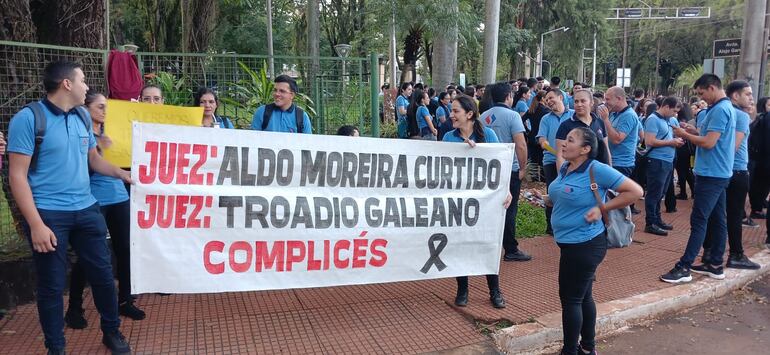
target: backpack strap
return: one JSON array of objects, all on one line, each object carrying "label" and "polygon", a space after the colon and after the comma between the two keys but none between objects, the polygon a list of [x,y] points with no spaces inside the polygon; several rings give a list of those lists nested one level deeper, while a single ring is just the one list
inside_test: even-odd
[{"label": "backpack strap", "polygon": [[275,105],[276,104],[272,103],[265,106],[263,117],[262,126],[261,130],[264,131],[266,130],[270,120],[272,116],[272,112],[273,112],[275,108]]},{"label": "backpack strap", "polygon": [[295,115],[296,121],[297,133],[301,133],[300,134],[304,132],[304,112],[300,107],[295,104],[294,103],[295,109]]},{"label": "backpack strap", "polygon": [[590,188],[593,193],[597,203],[597,208],[598,206],[600,210],[604,221],[609,221],[608,214],[604,209],[604,205],[603,200],[599,193],[598,186],[596,182],[593,167],[589,165]]},{"label": "backpack strap", "polygon": [[47,123],[47,119],[43,111],[41,101],[35,101],[24,106],[32,111],[34,119],[35,135],[35,142],[33,152],[30,163],[29,168],[30,171],[36,171],[37,159],[39,154],[40,146],[43,142],[46,131]]},{"label": "backpack strap", "polygon": [[83,106],[77,106],[75,109],[76,113],[84,125],[88,133],[89,132],[90,133],[92,129],[92,123],[85,110]]}]

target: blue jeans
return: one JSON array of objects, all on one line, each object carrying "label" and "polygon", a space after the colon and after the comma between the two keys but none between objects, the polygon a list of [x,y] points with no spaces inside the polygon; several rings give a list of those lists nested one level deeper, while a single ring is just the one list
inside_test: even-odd
[{"label": "blue jeans", "polygon": [[645,221],[648,226],[655,225],[659,225],[663,222],[660,215],[660,202],[669,184],[669,180],[673,169],[673,163],[658,159],[652,158],[648,158],[647,167],[647,183],[646,185],[647,193],[645,197]]},{"label": "blue jeans", "polygon": [[[101,316],[101,328],[103,332],[117,331],[120,325],[117,300],[111,264],[111,254],[106,241],[107,227],[97,203],[87,208],[77,211],[56,211],[39,209],[38,211],[45,225],[52,230],[57,239],[55,251],[44,253],[33,251],[33,258],[37,273],[37,302],[39,318],[45,339],[45,346],[50,349],[65,349],[64,329],[64,313],[63,294],[67,277],[67,246],[71,245],[84,269],[92,290],[95,305]],[[29,225],[22,223],[31,244],[31,235]]]},{"label": "blue jeans", "polygon": [[[725,243],[727,238],[726,215],[726,189],[730,182],[730,178],[720,178],[696,176],[694,189],[695,194],[690,221],[691,227],[691,233],[684,254],[676,266],[689,269],[696,258],[703,244],[708,226],[712,235],[712,244],[710,250],[710,259],[714,265],[721,265],[723,261],[723,255],[725,251]],[[708,224],[711,217],[711,225]]]}]

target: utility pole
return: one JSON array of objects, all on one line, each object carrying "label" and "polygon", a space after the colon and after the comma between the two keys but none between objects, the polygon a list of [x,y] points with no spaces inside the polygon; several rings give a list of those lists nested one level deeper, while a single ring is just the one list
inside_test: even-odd
[{"label": "utility pole", "polygon": [[759,92],[759,82],[763,80],[760,73],[762,58],[766,56],[766,48],[765,44],[767,40],[765,33],[765,16],[767,8],[767,0],[747,0],[745,3],[745,13],[743,26],[742,39],[741,43],[745,44],[741,47],[740,63],[738,73],[738,78],[748,81],[752,87],[756,99]]},{"label": "utility pole", "polygon": [[266,0],[267,24],[267,31],[268,53],[268,75],[270,78],[274,78],[275,69],[274,66],[274,56],[273,41],[272,18],[272,0]]},{"label": "utility pole", "polygon": [[500,0],[486,0],[485,13],[485,35],[483,59],[483,69],[481,83],[486,84],[494,83],[496,78],[496,70],[498,46],[499,16],[500,4]]},{"label": "utility pole", "polygon": [[623,22],[623,32],[624,30],[623,38],[622,57],[621,64],[621,68],[624,69],[626,68],[626,62],[627,50],[628,38],[627,23],[628,21],[624,19]]},{"label": "utility pole", "polygon": [[391,16],[390,37],[389,49],[390,57],[390,84],[392,88],[398,88],[399,84],[396,80],[397,76],[397,63],[396,34],[395,11],[395,0],[391,0],[392,10]]}]

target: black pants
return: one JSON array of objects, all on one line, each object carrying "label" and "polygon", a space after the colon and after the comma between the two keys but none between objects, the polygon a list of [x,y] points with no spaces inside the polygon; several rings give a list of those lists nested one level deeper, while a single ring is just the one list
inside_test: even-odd
[{"label": "black pants", "polygon": [[683,147],[677,148],[675,162],[675,169],[678,179],[679,194],[686,196],[687,194],[687,184],[691,185],[689,189],[693,190],[694,180],[694,175],[690,167],[690,159],[691,155],[690,150],[685,143]]},{"label": "black pants", "polygon": [[[544,165],[544,172],[546,183],[546,188],[555,180],[558,175],[555,162],[552,164],[548,164]],[[546,206],[545,211],[547,226],[546,232],[552,235],[551,217],[552,211],[552,207]]]},{"label": "black pants", "polygon": [[749,198],[752,211],[760,212],[763,211],[765,202],[770,191],[770,172],[766,171],[765,168],[754,167],[750,177],[750,183]]},{"label": "black pants", "polygon": [[[486,279],[488,287],[490,292],[490,297],[494,291],[499,291],[499,275],[493,274],[489,274],[491,275],[486,275]],[[456,277],[457,284],[458,288],[458,293],[462,292],[467,293],[468,291],[468,282],[469,280],[468,276],[462,276],[460,277]]]},{"label": "black pants", "polygon": [[[742,222],[748,188],[749,179],[747,171],[734,171],[729,184],[726,190],[726,220],[729,248],[729,254],[734,255],[743,254],[744,252],[742,241]],[[710,249],[713,243],[712,229],[710,220],[703,246],[704,249]]]},{"label": "black pants", "polygon": [[516,233],[516,218],[518,210],[518,201],[521,185],[521,181],[519,178],[519,171],[512,171],[509,188],[511,194],[513,199],[506,211],[503,241],[503,247],[506,254],[510,253],[514,253],[518,251],[518,242],[515,237]]},{"label": "black pants", "polygon": [[[104,216],[111,239],[111,244],[117,260],[117,278],[119,282],[118,289],[118,300],[120,304],[131,300],[130,273],[130,202],[126,201],[119,203],[100,207],[101,211]],[[86,274],[82,264],[79,261],[73,264],[71,273],[69,307],[82,308],[83,298],[83,293],[86,283]]]},{"label": "black pants", "polygon": [[607,250],[607,241],[605,231],[587,242],[575,244],[569,244],[559,243],[560,251],[559,278],[559,293],[562,309],[562,316],[564,339],[564,345],[563,354],[577,354],[578,339],[584,350],[593,350],[595,346],[596,307],[592,295],[592,286],[596,269],[605,257]]},{"label": "black pants", "polygon": [[[676,197],[675,193],[673,180],[674,176],[674,169],[672,169],[669,175],[668,186],[664,195],[664,204],[667,211],[673,211],[676,207]],[[674,162],[674,168],[676,165],[676,159]]]}]

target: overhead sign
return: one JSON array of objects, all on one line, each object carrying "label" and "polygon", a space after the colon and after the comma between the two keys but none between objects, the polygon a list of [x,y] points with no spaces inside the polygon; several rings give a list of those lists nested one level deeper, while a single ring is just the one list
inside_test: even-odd
[{"label": "overhead sign", "polygon": [[466,144],[281,133],[150,124],[134,122],[133,129],[131,212],[131,293],[163,292],[174,293],[202,293],[300,288],[416,280],[499,273],[499,268],[507,199],[514,144],[480,144],[473,148]]},{"label": "overhead sign", "polygon": [[[713,50],[713,58],[718,58],[739,57],[741,54],[742,39],[738,38],[732,39],[720,39],[714,41]],[[770,56],[770,42],[766,51]]]}]

